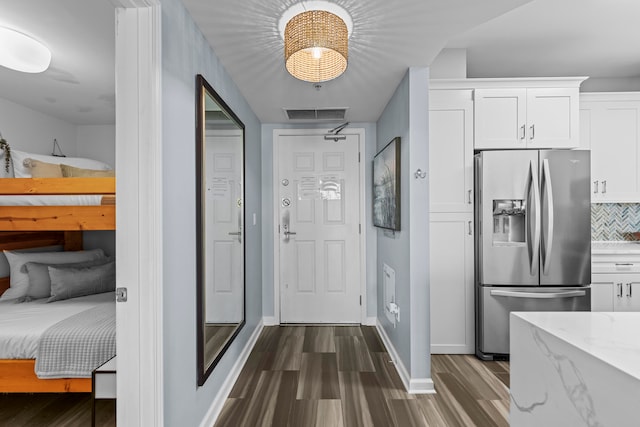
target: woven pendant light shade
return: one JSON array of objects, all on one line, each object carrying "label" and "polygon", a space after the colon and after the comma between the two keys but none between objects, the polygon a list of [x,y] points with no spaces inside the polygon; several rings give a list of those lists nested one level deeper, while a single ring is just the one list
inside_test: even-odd
[{"label": "woven pendant light shade", "polygon": [[286,68],[291,75],[301,80],[309,82],[321,82],[333,79],[341,75],[347,69],[348,51],[348,32],[347,27],[343,20],[335,14],[322,10],[313,10],[298,14],[287,23],[284,34]]}]

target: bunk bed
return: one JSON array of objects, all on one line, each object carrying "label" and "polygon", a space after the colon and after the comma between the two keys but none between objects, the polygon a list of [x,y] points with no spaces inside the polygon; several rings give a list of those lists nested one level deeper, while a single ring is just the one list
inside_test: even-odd
[{"label": "bunk bed", "polygon": [[[4,178],[0,179],[0,198],[5,199],[0,206],[0,250],[13,250],[60,245],[66,251],[82,250],[83,231],[92,230],[115,230],[115,178]],[[39,379],[34,370],[35,359],[0,359],[0,392],[91,392],[91,378]],[[6,196],[68,196],[99,195],[99,204],[91,205],[57,205],[53,206],[11,205]],[[10,277],[2,277],[0,281],[0,295],[9,288]]]}]

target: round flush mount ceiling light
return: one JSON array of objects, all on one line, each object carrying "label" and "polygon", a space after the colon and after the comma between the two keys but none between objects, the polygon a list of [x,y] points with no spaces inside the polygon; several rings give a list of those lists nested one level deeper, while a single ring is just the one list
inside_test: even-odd
[{"label": "round flush mount ceiling light", "polygon": [[44,71],[49,67],[51,60],[51,53],[48,48],[38,41],[24,34],[8,28],[0,27],[0,65],[18,71],[28,73],[39,73]]},{"label": "round flush mount ceiling light", "polygon": [[352,26],[352,21],[348,13],[336,4],[323,1],[310,1],[296,4],[285,12],[279,22],[279,28],[284,40],[286,69],[294,77],[304,81],[316,83],[331,80],[341,75],[347,69],[348,53],[348,40]]}]

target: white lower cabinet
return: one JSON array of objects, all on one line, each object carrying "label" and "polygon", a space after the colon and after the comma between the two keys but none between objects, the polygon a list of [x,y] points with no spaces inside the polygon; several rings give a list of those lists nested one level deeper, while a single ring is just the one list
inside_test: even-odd
[{"label": "white lower cabinet", "polygon": [[600,273],[592,275],[592,291],[591,295],[592,311],[640,311],[640,274],[634,273],[629,274],[613,273]]},{"label": "white lower cabinet", "polygon": [[431,354],[473,354],[475,350],[474,311],[474,254],[473,215],[469,213],[430,213],[430,272]]}]

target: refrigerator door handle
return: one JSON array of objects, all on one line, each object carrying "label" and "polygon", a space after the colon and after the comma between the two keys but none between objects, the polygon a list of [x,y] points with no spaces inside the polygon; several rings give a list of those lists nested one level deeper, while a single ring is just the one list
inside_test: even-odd
[{"label": "refrigerator door handle", "polygon": [[549,164],[548,159],[543,159],[543,169],[542,186],[547,199],[547,224],[546,235],[544,239],[545,246],[541,250],[543,262],[542,274],[548,275],[549,268],[551,260],[551,254],[553,246],[554,224],[554,217],[553,196]]},{"label": "refrigerator door handle", "polygon": [[[532,276],[538,275],[538,257],[540,242],[540,193],[538,183],[537,170],[537,166],[532,159],[530,162],[529,175],[529,182],[527,190],[527,200],[532,200],[534,217],[532,216],[529,207],[528,209],[527,216],[529,236],[527,244],[527,248],[529,252],[530,272]],[[533,225],[533,233],[532,230],[532,223]]]},{"label": "refrigerator door handle", "polygon": [[565,298],[582,297],[586,295],[586,291],[582,290],[577,290],[558,292],[544,292],[540,293],[536,292],[507,291],[507,290],[490,290],[490,296],[506,297],[521,298],[544,299]]}]

